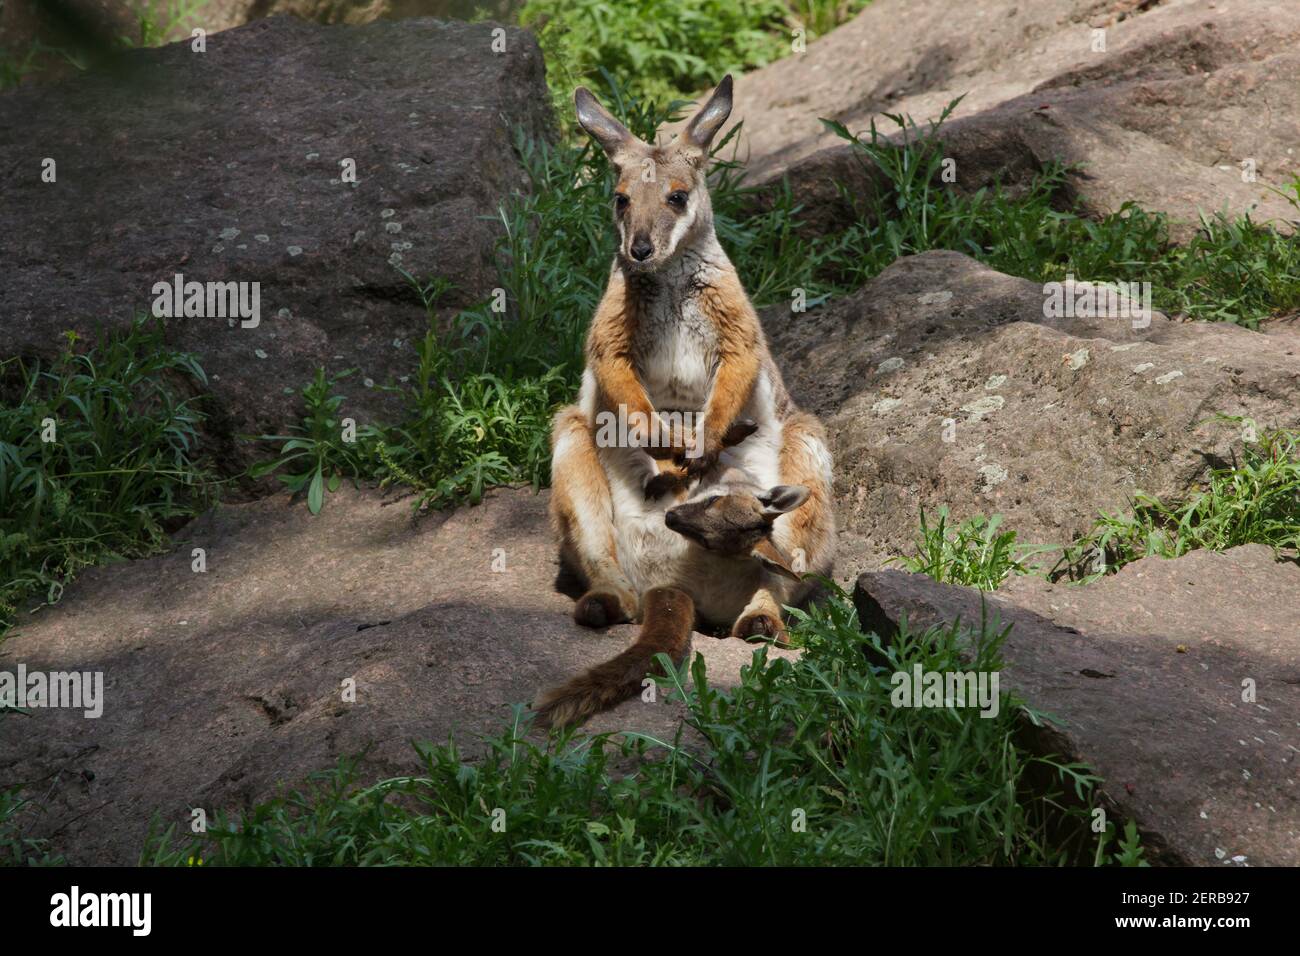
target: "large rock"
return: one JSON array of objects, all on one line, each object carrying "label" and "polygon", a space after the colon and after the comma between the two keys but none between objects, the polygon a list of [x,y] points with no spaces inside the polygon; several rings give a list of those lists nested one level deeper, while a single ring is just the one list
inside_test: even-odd
[{"label": "large rock", "polygon": [[[437,275],[456,283],[445,307],[475,301],[495,284],[492,216],[509,193],[527,184],[512,147],[512,126],[543,136],[550,122],[541,56],[530,33],[508,28],[503,52],[493,52],[493,27],[421,19],[333,29],[277,17],[211,37],[203,54],[183,44],[129,54],[125,72],[89,73],[57,86],[21,88],[0,97],[0,167],[10,171],[0,212],[0,258],[8,271],[0,289],[0,354],[44,354],[58,347],[63,329],[126,324],[133,310],[149,310],[155,284],[182,273],[186,280],[260,282],[261,325],[250,329],[229,318],[172,320],[168,337],[197,354],[212,380],[220,421],[229,432],[279,431],[296,416],[294,391],[322,364],[334,372],[353,365],[377,384],[409,372],[415,361],[410,341],[428,328],[424,309],[398,267],[424,282]],[[356,395],[359,421],[380,403],[378,392]],[[339,179],[344,159],[355,160],[356,184]],[[56,161],[57,183],[41,181],[46,157]]]},{"label": "large rock", "polygon": [[206,0],[179,17],[180,8],[153,0],[14,0],[0,5],[0,53],[25,68],[19,83],[50,82],[78,73],[68,54],[84,65],[124,45],[139,46],[145,41],[156,44],[159,39],[142,35],[142,25],[161,32],[163,42],[187,39],[195,28],[212,34],[272,16],[289,16],[313,23],[359,25],[382,19],[393,20],[421,17],[483,21],[512,19],[523,0]]},{"label": "large rock", "polygon": [[1300,327],[1293,322],[1265,323],[1263,334],[1227,324],[1180,323],[1154,312],[1146,329],[1128,318],[1045,318],[1043,286],[996,272],[957,252],[933,252],[897,261],[860,291],[821,309],[792,317],[787,307],[774,307],[763,316],[794,397],[825,417],[834,450],[844,569],[854,573],[912,547],[919,509],[950,505],[955,519],[1001,512],[1029,543],[1064,545],[1085,534],[1100,510],[1124,510],[1137,489],[1176,500],[1196,487],[1210,467],[1240,458],[1244,428],[1218,420],[1215,415],[1250,416],[1259,428],[1300,427]]},{"label": "large rock", "polygon": [[[1012,628],[1003,649],[1003,688],[1012,688],[1051,720],[1037,747],[1090,765],[1102,775],[1107,801],[1142,828],[1149,855],[1162,862],[1198,865],[1300,865],[1300,622],[1300,568],[1293,561],[1277,562],[1269,548],[1252,544],[1223,553],[1195,552],[1175,560],[1146,558],[1088,586],[1052,585],[1033,577],[1014,578],[988,598],[987,612]],[[861,575],[854,595],[864,626],[887,634],[905,616],[912,632],[961,617],[967,623],[981,620],[980,593],[896,570]]]},{"label": "large rock", "polygon": [[[898,130],[883,114],[910,114],[923,128],[959,96],[964,96],[943,136],[945,153],[956,160],[959,188],[976,188],[994,182],[1021,186],[1051,159],[1081,165],[1070,186],[1092,212],[1114,212],[1126,199],[1171,214],[1185,237],[1200,212],[1251,213],[1257,220],[1274,219],[1285,229],[1300,213],[1271,189],[1287,186],[1300,163],[1300,6],[1289,0],[1172,0],[1155,4],[1119,4],[1089,0],[968,0],[956,17],[948,0],[876,0],[852,21],[809,45],[806,53],[777,61],[738,80],[736,117],[745,121],[742,151],[758,181],[789,173],[799,195],[812,207],[838,203],[825,181],[829,172],[859,190],[871,186],[846,145],[818,123],[822,117],[840,120],[854,132],[866,130],[873,119],[885,134]],[[1244,183],[1241,163],[1252,159],[1257,181]],[[1105,52],[1095,51],[1096,29],[1104,29]]]},{"label": "large rock", "polygon": [[[87,572],[58,607],[33,617],[0,647],[0,670],[102,670],[106,691],[103,717],[87,720],[80,711],[42,709],[0,719],[0,789],[23,784],[40,805],[34,833],[55,835],[55,846],[76,863],[134,863],[155,810],[163,822],[188,825],[190,808],[241,810],[345,756],[368,750],[362,768],[367,779],[412,771],[412,741],[455,742],[470,759],[482,753],[479,736],[504,730],[513,704],[528,704],[536,693],[620,652],[635,636],[632,625],[595,632],[572,623],[572,601],[552,590],[557,564],[546,521],[546,496],[502,489],[477,507],[436,514],[413,524],[408,501],[387,502],[375,494],[342,490],[316,518],[282,496],[216,510],[184,530],[170,554]],[[587,731],[639,731],[672,742],[680,726],[683,706],[662,696],[653,704],[636,699],[589,721]],[[733,686],[754,648],[743,642],[695,635],[694,650],[704,656],[713,684]],[[192,571],[192,548],[206,549],[207,573]],[[342,681],[355,680],[356,703],[342,700]]]}]

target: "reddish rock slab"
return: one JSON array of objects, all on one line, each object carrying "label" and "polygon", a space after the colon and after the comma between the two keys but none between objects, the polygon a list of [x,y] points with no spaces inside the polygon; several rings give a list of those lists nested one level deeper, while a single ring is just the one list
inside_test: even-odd
[{"label": "reddish rock slab", "polygon": [[[319,517],[281,496],[216,510],[184,530],[170,554],[90,571],[70,587],[63,602],[32,617],[0,646],[0,671],[102,671],[106,698],[102,717],[88,720],[79,710],[37,709],[0,718],[0,789],[21,785],[39,806],[30,835],[50,837],[54,849],[76,863],[134,864],[155,814],[162,823],[188,827],[192,807],[241,811],[345,757],[366,751],[361,773],[367,781],[416,770],[413,741],[454,742],[469,759],[483,753],[480,737],[505,730],[513,706],[624,649],[636,634],[632,625],[596,632],[572,623],[572,601],[552,590],[557,564],[547,525],[545,495],[503,488],[480,505],[412,521],[409,500],[389,503],[373,493],[346,490],[329,497]],[[661,694],[654,704],[635,699],[588,722],[589,733],[634,731],[689,746],[697,740],[681,723],[684,707]],[[696,635],[693,643],[717,686],[733,686],[755,651],[748,643]],[[204,548],[207,572],[192,571],[192,549]],[[355,703],[342,699],[346,680],[355,682]]]}]

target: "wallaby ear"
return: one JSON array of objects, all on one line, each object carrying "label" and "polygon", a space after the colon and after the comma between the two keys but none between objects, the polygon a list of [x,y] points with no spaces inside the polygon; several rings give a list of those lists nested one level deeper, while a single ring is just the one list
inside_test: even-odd
[{"label": "wallaby ear", "polygon": [[720,82],[704,106],[691,120],[683,133],[683,143],[689,150],[698,151],[698,158],[702,159],[707,155],[712,140],[730,115],[732,108],[732,78],[729,73]]},{"label": "wallaby ear", "polygon": [[751,550],[751,556],[759,562],[767,570],[799,582],[803,579],[790,567],[788,562],[778,549],[768,539],[763,539]]},{"label": "wallaby ear", "polygon": [[781,515],[794,510],[803,504],[809,497],[810,491],[807,487],[798,485],[778,485],[757,496],[758,501],[764,506],[763,517],[770,521]]},{"label": "wallaby ear", "polygon": [[603,107],[592,93],[584,87],[579,87],[575,92],[574,98],[577,118],[580,124],[597,142],[611,160],[635,142],[635,136]]}]

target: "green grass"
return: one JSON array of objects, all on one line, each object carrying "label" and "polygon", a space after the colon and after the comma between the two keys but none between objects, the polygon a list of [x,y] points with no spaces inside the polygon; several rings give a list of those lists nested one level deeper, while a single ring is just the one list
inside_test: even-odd
[{"label": "green grass", "polygon": [[[576,86],[596,84],[604,70],[621,77],[636,96],[666,103],[676,99],[687,99],[718,82],[723,75],[761,66],[792,53],[794,29],[802,27],[806,43],[856,15],[869,0],[621,0],[528,0],[520,10],[519,23],[535,31],[545,56],[549,82],[557,112],[565,110]],[[571,111],[559,113],[567,120]]]},{"label": "green grass", "polygon": [[[0,866],[57,866],[67,862],[60,856],[49,852],[48,841],[27,836],[26,832],[29,818],[35,811],[30,798],[23,796],[18,787],[0,791]],[[4,711],[0,708],[0,717],[4,717]]]},{"label": "green grass", "polygon": [[[841,596],[796,618],[791,635],[806,651],[796,662],[770,657],[760,648],[737,689],[725,691],[709,685],[702,660],[696,660],[691,687],[681,671],[661,680],[661,691],[686,697],[690,723],[703,737],[702,749],[688,751],[671,742],[638,737],[622,745],[643,758],[630,776],[615,773],[611,759],[621,748],[607,737],[558,736],[543,744],[527,738],[522,708],[500,733],[486,741],[486,758],[470,761],[452,745],[421,745],[419,773],[361,786],[353,760],[317,777],[313,786],[257,806],[238,820],[219,816],[199,839],[156,832],[142,861],[167,865],[329,865],[432,864],[457,865],[972,865],[1118,862],[1140,863],[1141,851],[1131,835],[1119,849],[1113,824],[1100,836],[1088,829],[1095,779],[1085,768],[1031,755],[1015,742],[1018,720],[1039,718],[1006,694],[995,718],[964,707],[893,707],[891,675],[919,664],[926,670],[998,670],[1002,635],[976,627],[974,637],[956,626],[900,635],[890,646],[860,632],[853,607]],[[1050,782],[1038,791],[1026,787],[1030,772]],[[868,650],[883,666],[868,664]]]},{"label": "green grass", "polygon": [[949,529],[949,508],[943,506],[938,509],[937,521],[931,525],[923,507],[920,516],[919,536],[915,542],[916,554],[893,559],[908,571],[927,574],[938,582],[971,586],[987,591],[995,590],[1012,574],[1030,574],[1031,568],[1022,561],[1034,549],[1016,544],[1017,533],[1011,530],[1001,530],[1003,516],[994,514],[991,518],[980,515],[973,516],[953,529]]},{"label": "green grass", "polygon": [[1121,514],[1103,513],[1089,534],[1066,550],[1056,572],[1089,581],[1148,555],[1173,558],[1201,549],[1220,551],[1247,544],[1265,544],[1295,561],[1300,552],[1300,431],[1280,429],[1257,433],[1255,423],[1232,417],[1258,439],[1243,445],[1239,459],[1230,465],[1211,470],[1202,489],[1181,501],[1168,502],[1140,491],[1135,495],[1131,511]]},{"label": "green grass", "polygon": [[[1101,514],[1089,533],[1067,546],[1018,544],[1016,531],[1002,528],[1002,516],[974,516],[952,529],[947,506],[939,507],[937,521],[932,522],[922,508],[914,555],[891,559],[913,573],[925,573],[937,581],[994,591],[1012,574],[1044,573],[1054,580],[1065,578],[1089,582],[1146,556],[1175,558],[1196,550],[1223,551],[1249,543],[1271,546],[1282,559],[1300,560],[1300,431],[1284,429],[1259,431],[1255,423],[1244,418],[1223,416],[1250,437],[1231,464],[1210,470],[1201,489],[1179,501],[1167,501],[1138,490],[1128,511]],[[1049,552],[1061,557],[1050,571],[1025,563],[1032,555]]]},{"label": "green grass", "polygon": [[[1051,163],[1014,198],[998,187],[962,194],[943,182],[942,124],[957,104],[955,100],[936,121],[923,129],[906,117],[886,114],[906,142],[897,146],[873,122],[865,135],[855,135],[838,122],[822,121],[853,146],[862,160],[883,172],[885,185],[879,192],[857,199],[864,217],[839,238],[839,259],[847,259],[848,271],[839,275],[839,284],[858,288],[899,257],[942,248],[963,252],[1005,273],[1043,282],[1063,279],[1067,274],[1093,282],[1150,281],[1155,309],[1200,320],[1234,322],[1253,329],[1265,317],[1300,309],[1300,243],[1244,217],[1202,216],[1198,233],[1183,246],[1171,243],[1169,218],[1127,203],[1117,212],[1095,220],[1063,206],[1067,169]],[[1300,182],[1279,193],[1300,209]]]},{"label": "green grass", "polygon": [[75,335],[69,334],[65,349],[49,364],[13,358],[0,362],[0,636],[11,624],[18,608],[34,599],[56,602],[69,579],[87,565],[151,554],[164,546],[168,533],[205,508],[211,491],[210,476],[197,451],[200,412],[191,400],[180,397],[178,383],[186,380],[203,387],[207,380],[193,356],[172,349],[164,342],[161,322],[138,318],[126,332],[105,334],[88,348],[78,352]]}]

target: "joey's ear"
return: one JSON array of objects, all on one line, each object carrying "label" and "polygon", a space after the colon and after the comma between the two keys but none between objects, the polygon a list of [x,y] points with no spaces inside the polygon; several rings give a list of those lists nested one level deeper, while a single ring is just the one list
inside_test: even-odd
[{"label": "joey's ear", "polygon": [[804,503],[810,495],[810,491],[807,487],[798,485],[778,485],[757,496],[758,501],[763,505],[763,517],[770,521],[781,515],[794,510]]},{"label": "joey's ear", "polygon": [[774,545],[767,539],[763,539],[751,550],[751,556],[771,572],[782,575],[796,581],[802,581],[801,577],[790,567],[786,559]]},{"label": "joey's ear", "polygon": [[584,87],[578,87],[574,96],[577,118],[580,124],[597,142],[611,160],[637,142],[631,132],[603,107],[591,92]]},{"label": "joey's ear", "polygon": [[730,115],[732,108],[732,78],[728,73],[718,85],[706,103],[692,119],[683,133],[683,145],[690,152],[694,154],[697,160],[702,160],[707,155],[712,140]]}]

